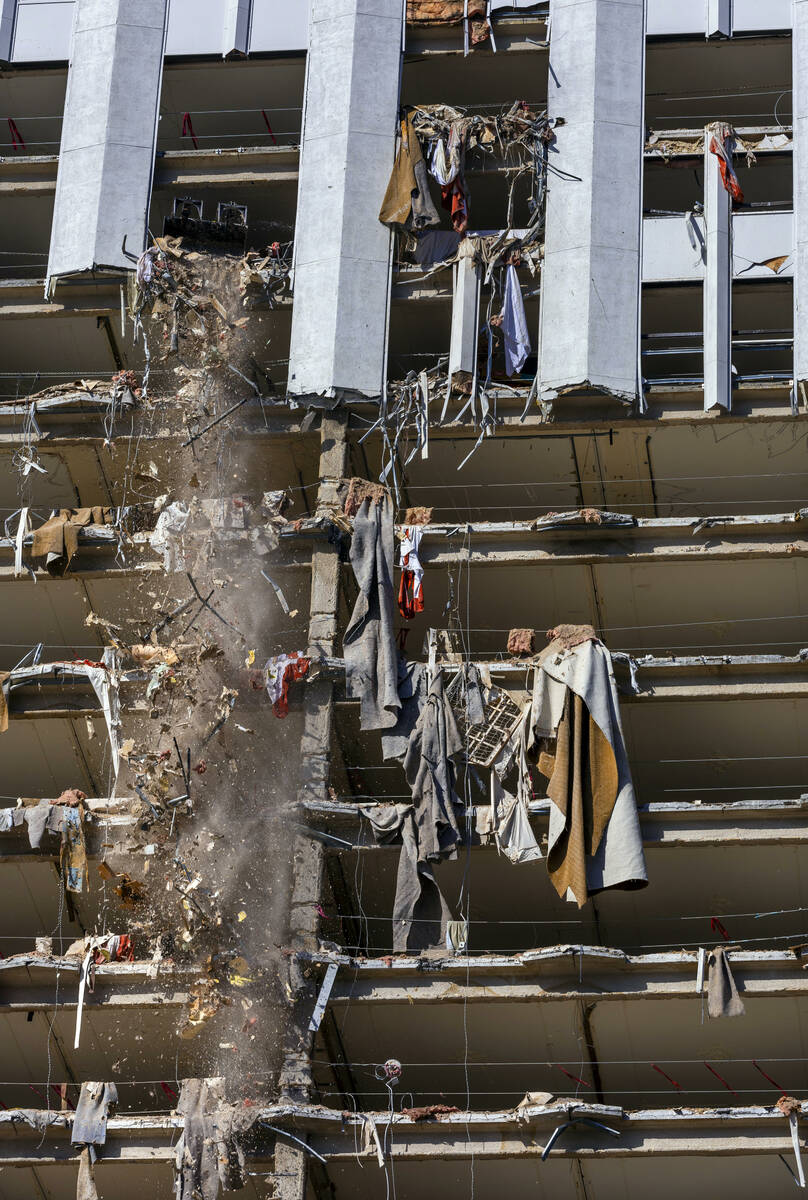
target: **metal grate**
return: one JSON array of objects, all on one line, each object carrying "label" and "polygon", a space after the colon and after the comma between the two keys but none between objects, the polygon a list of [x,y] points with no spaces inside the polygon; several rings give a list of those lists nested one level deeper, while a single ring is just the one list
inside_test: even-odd
[{"label": "metal grate", "polygon": [[466,725],[463,672],[459,669],[446,687],[446,695],[454,711],[459,731],[467,748],[467,760],[473,764],[487,767],[492,765],[502,748],[518,727],[522,714],[507,692],[495,686],[487,687],[485,705],[485,722],[474,725]]}]

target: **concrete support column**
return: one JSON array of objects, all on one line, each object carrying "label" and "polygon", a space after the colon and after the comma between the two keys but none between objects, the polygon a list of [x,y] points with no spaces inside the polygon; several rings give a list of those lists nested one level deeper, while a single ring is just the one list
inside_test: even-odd
[{"label": "concrete support column", "polygon": [[233,56],[238,57],[247,55],[251,12],[251,0],[225,0],[222,53],[224,57]]},{"label": "concrete support column", "polygon": [[641,213],[643,149],[645,25],[643,0],[551,0],[551,31],[548,114],[563,121],[550,155],[551,164],[574,178],[551,174],[548,183],[545,247],[542,281],[539,369],[540,398],[550,401],[560,393],[596,389],[628,402],[638,399],[638,355],[641,261]]},{"label": "concrete support column", "polygon": [[[334,701],[334,684],[326,679],[311,683],[306,687],[304,725],[301,743],[301,775],[299,792],[289,817],[298,820],[301,801],[326,799],[329,782]],[[280,1082],[282,1094],[289,1099],[305,1102],[310,1096],[312,1034],[307,1029],[317,992],[310,979],[304,976],[294,959],[290,959],[290,991],[295,1000],[287,1027],[284,1058]],[[323,844],[299,834],[295,839],[289,925],[289,944],[292,950],[315,949],[323,862]],[[340,570],[339,546],[327,544],[313,550],[308,654],[334,656],[337,646]],[[338,503],[337,490],[347,464],[346,413],[323,418],[321,433],[320,478],[317,509],[326,513]]]},{"label": "concrete support column", "polygon": [[732,23],[731,0],[707,0],[706,31],[706,37],[723,36],[728,37],[732,35]]},{"label": "concrete support column", "polygon": [[17,0],[0,0],[0,63],[8,63],[11,59],[12,43]]},{"label": "concrete support column", "polygon": [[705,128],[704,177],[705,271],[703,289],[704,397],[704,411],[720,408],[730,410],[732,393],[731,350],[731,293],[732,271],[731,236],[731,197],[724,185],[720,170],[720,157],[709,150],[713,137],[719,137],[722,125],[709,125]]},{"label": "concrete support column", "polygon": [[144,249],[152,182],[168,0],[76,0],[48,267],[48,288],[57,277],[100,269],[131,269],[132,264],[121,251],[125,237],[127,251],[138,254]]},{"label": "concrete support column", "polygon": [[288,387],[289,395],[301,397],[379,397],[383,384],[388,311],[391,234],[377,219],[394,159],[404,0],[312,0],[295,243],[294,296]]},{"label": "concrete support column", "polygon": [[793,138],[794,315],[794,378],[796,402],[800,399],[800,384],[808,381],[808,0],[792,0]]}]

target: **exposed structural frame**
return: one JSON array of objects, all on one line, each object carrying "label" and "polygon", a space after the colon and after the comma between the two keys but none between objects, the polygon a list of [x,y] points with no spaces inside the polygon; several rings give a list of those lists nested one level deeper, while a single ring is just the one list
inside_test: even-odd
[{"label": "exposed structural frame", "polygon": [[[776,1107],[732,1106],[711,1109],[663,1108],[626,1111],[616,1106],[569,1101],[508,1111],[455,1112],[437,1121],[416,1121],[397,1113],[391,1118],[395,1133],[392,1154],[395,1161],[530,1158],[541,1159],[550,1136],[559,1125],[576,1118],[584,1122],[570,1136],[553,1145],[550,1157],[572,1159],[721,1155],[726,1156],[789,1155],[793,1149],[788,1123]],[[357,1160],[356,1132],[364,1130],[364,1116],[343,1114],[309,1105],[281,1104],[259,1109],[255,1123],[279,1127],[280,1135],[267,1131],[265,1143],[250,1156],[252,1166],[274,1163],[276,1172],[285,1129],[306,1140],[314,1152],[335,1163]],[[48,1164],[76,1168],[75,1151],[68,1140],[73,1116],[53,1112],[45,1133],[19,1119],[20,1111],[0,1113],[0,1166],[24,1167]],[[109,1117],[103,1162],[172,1162],[176,1137],[184,1122],[180,1116]],[[382,1130],[390,1121],[389,1112],[364,1114]],[[587,1122],[601,1122],[615,1128],[619,1136],[608,1136]],[[286,1181],[283,1195],[296,1194]],[[376,1164],[376,1149],[368,1160]],[[291,1152],[304,1156],[303,1149]]]}]

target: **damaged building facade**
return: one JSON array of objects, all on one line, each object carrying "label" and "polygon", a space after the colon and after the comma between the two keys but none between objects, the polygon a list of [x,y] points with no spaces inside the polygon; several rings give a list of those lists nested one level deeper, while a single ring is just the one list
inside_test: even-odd
[{"label": "damaged building facade", "polygon": [[808,800],[802,718],[808,694],[806,437],[808,390],[808,0],[0,0],[0,482],[0,583],[7,642],[0,647],[0,1200],[212,1200],[225,1191],[281,1200],[500,1198],[504,1190],[560,1200],[785,1195],[805,1185],[808,900],[802,856]]}]

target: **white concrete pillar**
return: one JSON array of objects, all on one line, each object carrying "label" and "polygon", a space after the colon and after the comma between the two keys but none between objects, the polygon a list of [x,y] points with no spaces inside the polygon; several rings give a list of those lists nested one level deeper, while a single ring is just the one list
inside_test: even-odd
[{"label": "white concrete pillar", "polygon": [[706,34],[708,38],[718,36],[730,37],[732,33],[732,23],[731,0],[706,0],[707,9],[706,18]]},{"label": "white concrete pillar", "polygon": [[12,42],[17,0],[0,0],[0,62],[6,63],[11,61]]},{"label": "white concrete pillar", "polygon": [[645,22],[643,0],[551,0],[551,31],[548,115],[563,119],[550,155],[551,164],[578,179],[551,174],[548,183],[545,248],[542,282],[539,365],[540,397],[549,401],[560,393],[594,389],[630,402],[638,398],[638,369],[644,97]]},{"label": "white concrete pillar", "polygon": [[731,248],[731,198],[722,181],[719,156],[710,151],[712,139],[720,136],[720,125],[708,125],[705,129],[704,164],[704,217],[706,258],[703,291],[704,396],[704,411],[720,408],[730,410],[732,391],[731,356],[732,259]]},{"label": "white concrete pillar", "polygon": [[222,55],[226,57],[233,54],[246,56],[248,52],[249,33],[251,10],[251,0],[225,0]]},{"label": "white concrete pillar", "polygon": [[151,189],[163,61],[167,0],[76,0],[48,267],[48,284],[57,277],[104,268],[132,268],[121,249],[125,237],[128,252],[139,253],[144,249]]},{"label": "white concrete pillar", "polygon": [[404,0],[312,0],[295,242],[294,295],[288,387],[289,395],[303,397],[379,397],[383,383],[388,306],[391,233],[377,220],[395,155]]},{"label": "white concrete pillar", "polygon": [[793,0],[792,9],[793,128],[794,290],[794,376],[796,396],[800,396],[799,384],[808,381],[808,0]]},{"label": "white concrete pillar", "polygon": [[448,372],[450,379],[458,372],[473,374],[476,369],[479,309],[479,271],[474,261],[474,246],[469,240],[460,242],[460,256],[453,269],[453,301]]}]

